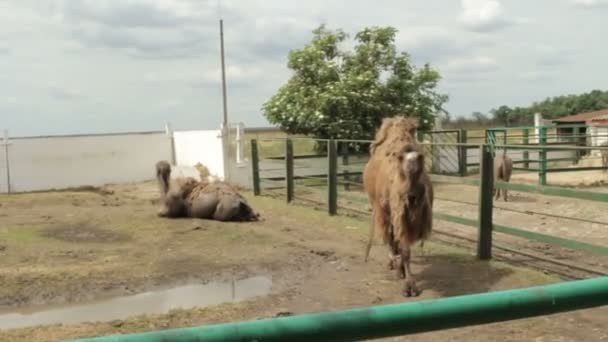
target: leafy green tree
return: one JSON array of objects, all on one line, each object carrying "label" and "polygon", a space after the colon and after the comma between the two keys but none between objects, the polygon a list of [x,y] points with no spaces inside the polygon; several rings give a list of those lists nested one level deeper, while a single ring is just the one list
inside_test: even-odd
[{"label": "leafy green tree", "polygon": [[304,134],[320,138],[353,139],[371,139],[382,118],[402,114],[419,118],[420,129],[427,130],[433,127],[435,119],[448,97],[435,91],[441,75],[428,64],[416,69],[406,52],[398,53],[395,44],[396,29],[389,27],[376,27],[366,28],[355,34],[355,47],[350,51],[345,51],[341,46],[349,36],[341,30],[331,31],[323,25],[313,31],[313,40],[300,49],[292,50],[288,56],[288,66],[292,71],[292,77],[262,107],[264,114],[271,123],[277,124],[289,134]]}]

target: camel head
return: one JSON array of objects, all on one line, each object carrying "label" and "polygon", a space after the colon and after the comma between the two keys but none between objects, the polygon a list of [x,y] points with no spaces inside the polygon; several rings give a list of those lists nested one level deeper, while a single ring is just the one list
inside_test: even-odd
[{"label": "camel head", "polygon": [[425,157],[418,145],[408,144],[403,147],[397,156],[398,160],[403,176],[415,181],[417,180],[424,169]]},{"label": "camel head", "polygon": [[156,176],[159,186],[161,196],[165,196],[169,190],[169,184],[171,173],[171,165],[166,161],[163,160],[156,163],[155,168],[156,172]]},{"label": "camel head", "polygon": [[376,133],[374,141],[370,146],[370,154],[374,154],[375,150],[382,145],[390,145],[398,141],[414,141],[416,140],[415,136],[417,127],[417,123],[415,119],[403,116],[396,116],[384,118],[380,127]]}]

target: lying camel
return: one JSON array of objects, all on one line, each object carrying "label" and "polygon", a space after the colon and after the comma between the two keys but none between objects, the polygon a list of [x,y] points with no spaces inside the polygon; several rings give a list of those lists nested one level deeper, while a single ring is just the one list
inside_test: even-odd
[{"label": "lying camel", "polygon": [[[513,162],[511,158],[506,155],[506,151],[503,151],[502,156],[495,158],[493,162],[494,170],[493,168],[494,173],[493,178],[494,183],[493,190],[493,195],[495,195],[495,199],[498,200],[500,196],[501,189],[496,188],[495,184],[498,180],[506,182],[509,182],[512,174],[513,166]],[[507,196],[507,189],[502,189],[504,201],[508,201]]]},{"label": "lying camel", "polygon": [[375,230],[381,234],[390,251],[389,260],[389,268],[397,267],[398,276],[405,279],[403,294],[408,297],[420,294],[410,268],[411,246],[418,241],[423,242],[430,235],[432,228],[433,187],[424,165],[424,155],[422,149],[415,140],[416,122],[412,119],[398,116],[384,119],[370,148],[370,159],[365,167],[363,176],[365,189],[372,209],[372,220],[369,239],[366,249],[365,260],[367,261]]},{"label": "lying camel", "polygon": [[156,165],[156,175],[160,189],[161,207],[157,214],[162,217],[174,218],[179,217],[187,217],[225,221],[255,221],[259,220],[259,214],[255,213],[244,197],[228,184],[220,181],[210,182],[204,180],[198,181],[190,177],[177,179],[172,189],[170,183],[171,165],[165,161],[159,161]]}]

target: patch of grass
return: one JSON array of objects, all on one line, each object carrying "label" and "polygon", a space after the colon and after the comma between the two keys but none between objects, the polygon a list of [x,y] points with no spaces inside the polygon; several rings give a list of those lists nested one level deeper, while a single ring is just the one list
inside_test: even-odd
[{"label": "patch of grass", "polygon": [[226,241],[230,243],[238,242],[247,245],[257,245],[272,244],[271,237],[266,234],[261,233],[255,231],[255,228],[251,227],[243,227],[233,226],[234,229],[223,229],[216,237],[222,240]]},{"label": "patch of grass", "polygon": [[12,227],[4,230],[0,230],[0,241],[5,241],[10,244],[32,244],[37,243],[48,242],[48,239],[44,237],[40,234],[40,229],[36,227]]}]

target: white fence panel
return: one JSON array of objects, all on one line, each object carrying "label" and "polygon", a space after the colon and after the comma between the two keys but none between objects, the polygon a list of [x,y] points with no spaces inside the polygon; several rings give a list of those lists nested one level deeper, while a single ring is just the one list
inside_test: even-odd
[{"label": "white fence panel", "polygon": [[198,130],[194,131],[176,131],[173,133],[176,158],[176,163],[178,167],[193,167],[199,162],[207,167],[211,174],[223,179],[225,177],[224,164],[224,157],[222,141],[221,130]]}]

